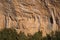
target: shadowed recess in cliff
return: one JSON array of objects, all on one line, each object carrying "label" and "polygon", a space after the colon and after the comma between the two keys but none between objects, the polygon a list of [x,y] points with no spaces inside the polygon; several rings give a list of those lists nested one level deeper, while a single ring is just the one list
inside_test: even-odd
[{"label": "shadowed recess in cliff", "polygon": [[53,19],[51,15],[50,19],[50,23],[53,24]]}]

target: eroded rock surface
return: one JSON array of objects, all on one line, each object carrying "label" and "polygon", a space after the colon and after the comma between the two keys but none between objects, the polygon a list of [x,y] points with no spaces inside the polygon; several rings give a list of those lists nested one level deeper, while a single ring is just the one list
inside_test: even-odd
[{"label": "eroded rock surface", "polygon": [[15,28],[19,33],[21,31],[25,33],[26,34],[34,34],[35,32],[42,31],[43,34],[46,35],[46,33],[50,33],[52,31],[60,30],[57,28],[60,28],[60,1],[58,0],[0,0],[0,27],[3,28],[1,27],[6,28],[4,27],[9,28]]}]

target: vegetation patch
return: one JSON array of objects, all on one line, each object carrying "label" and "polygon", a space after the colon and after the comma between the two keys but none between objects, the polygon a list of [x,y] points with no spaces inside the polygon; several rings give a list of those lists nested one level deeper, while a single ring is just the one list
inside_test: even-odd
[{"label": "vegetation patch", "polygon": [[40,31],[34,34],[33,36],[31,35],[26,36],[25,34],[21,32],[20,34],[17,34],[15,30],[13,29],[14,30],[10,29],[5,29],[1,31],[0,32],[0,40],[60,40],[60,32],[59,31],[57,32],[56,30],[55,35],[52,31],[51,35],[47,35],[46,37],[42,37],[42,33]]}]

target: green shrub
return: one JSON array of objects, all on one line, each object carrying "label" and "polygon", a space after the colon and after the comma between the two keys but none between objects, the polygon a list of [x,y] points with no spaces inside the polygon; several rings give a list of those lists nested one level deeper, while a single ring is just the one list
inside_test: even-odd
[{"label": "green shrub", "polygon": [[52,36],[52,40],[60,40],[60,31],[56,31],[54,36],[53,34]]},{"label": "green shrub", "polygon": [[14,29],[5,29],[1,31],[0,32],[0,40],[27,40],[27,38],[23,32],[22,34],[22,32],[18,35]]},{"label": "green shrub", "polygon": [[46,37],[42,37],[42,32],[38,31],[40,32],[37,32],[33,35],[29,35],[27,36],[22,32],[19,34],[16,33],[15,29],[7,29],[5,28],[4,30],[0,31],[0,40],[60,40],[60,32],[58,31],[55,32],[55,36],[53,32],[51,35],[47,35]]},{"label": "green shrub", "polygon": [[1,31],[0,34],[0,40],[16,40],[17,34],[15,30],[7,29],[5,29]]},{"label": "green shrub", "polygon": [[18,40],[27,40],[28,39],[26,35],[22,32],[18,35]]},{"label": "green shrub", "polygon": [[44,38],[42,39],[47,40],[60,40],[60,31],[56,31],[54,35],[54,31],[51,35],[52,36],[48,35]]},{"label": "green shrub", "polygon": [[30,36],[29,40],[41,40],[42,38],[42,33],[40,31],[36,33],[32,36]]}]

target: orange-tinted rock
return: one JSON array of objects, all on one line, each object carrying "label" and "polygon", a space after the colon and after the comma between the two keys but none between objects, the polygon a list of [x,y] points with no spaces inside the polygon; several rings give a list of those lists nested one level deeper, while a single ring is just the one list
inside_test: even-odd
[{"label": "orange-tinted rock", "polygon": [[[58,1],[56,0],[50,1],[52,0],[44,0],[46,1],[42,0],[0,0],[0,28],[7,26],[5,27],[8,28],[15,28],[19,34],[19,31],[21,31],[25,33],[26,34],[32,34],[32,36],[35,32],[42,31],[42,32],[45,36],[47,32],[48,34],[52,31],[56,31],[58,28],[59,26],[60,28],[60,5]],[[6,18],[6,19],[5,20],[5,18]]]}]

